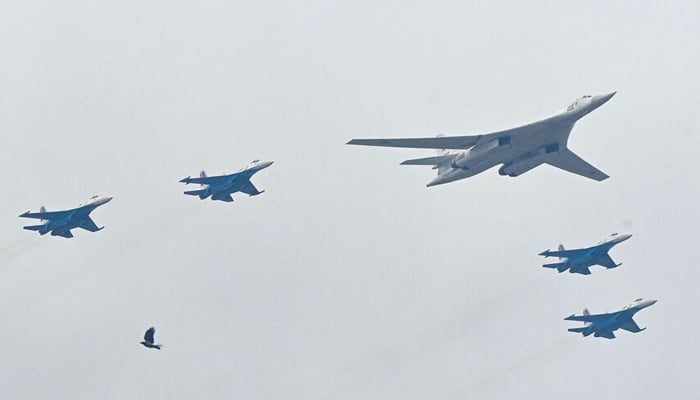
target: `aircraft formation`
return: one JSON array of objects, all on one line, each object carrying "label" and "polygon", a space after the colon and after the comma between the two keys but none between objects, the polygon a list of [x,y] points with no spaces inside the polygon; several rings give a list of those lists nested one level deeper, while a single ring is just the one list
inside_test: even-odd
[{"label": "aircraft formation", "polygon": [[[514,128],[486,134],[465,136],[443,136],[422,138],[352,139],[347,144],[373,146],[431,149],[439,150],[436,156],[406,160],[401,165],[425,165],[437,170],[437,176],[427,186],[440,185],[470,177],[499,165],[499,174],[516,177],[544,163],[596,181],[607,179],[607,175],[582,159],[568,148],[568,138],[576,122],[610,100],[617,92],[607,94],[592,96],[588,95],[580,97],[567,107],[551,116]],[[205,199],[233,202],[232,194],[241,192],[253,197],[265,192],[256,188],[251,181],[252,175],[272,165],[274,161],[262,161],[256,159],[236,172],[228,175],[208,176],[203,170],[197,178],[185,177],[179,182],[187,184],[199,184],[202,188],[183,192],[184,194]],[[43,206],[38,213],[26,212],[19,217],[41,219],[41,224],[24,226],[24,229],[66,238],[73,238],[72,229],[80,228],[94,233],[104,228],[97,226],[90,216],[91,211],[113,199],[107,196],[93,196],[76,208],[60,211],[47,211]],[[577,249],[565,249],[562,244],[556,251],[547,250],[538,254],[545,257],[558,257],[560,262],[542,265],[543,267],[585,275],[591,274],[590,267],[597,265],[610,269],[620,266],[607,254],[612,247],[630,238],[632,234],[619,234],[615,233],[593,246]],[[655,304],[657,300],[646,300],[640,298],[618,311],[602,314],[590,314],[586,308],[581,316],[571,315],[564,319],[584,322],[584,327],[570,328],[570,332],[610,339],[615,338],[614,331],[621,329],[636,333],[644,330],[635,323],[633,316],[641,310]],[[145,333],[142,345],[148,348],[161,350],[162,345],[155,343],[155,327],[150,327]]]}]

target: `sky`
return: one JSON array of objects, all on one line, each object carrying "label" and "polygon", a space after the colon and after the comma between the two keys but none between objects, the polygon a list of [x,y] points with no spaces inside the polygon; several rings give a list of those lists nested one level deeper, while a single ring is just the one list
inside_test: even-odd
[{"label": "sky", "polygon": [[[700,237],[697,174],[700,143],[700,53],[696,49],[698,2],[678,1],[663,5],[648,1],[574,2],[354,1],[145,2],[3,1],[0,5],[0,163],[6,183],[0,210],[0,397],[30,399],[465,399],[689,398],[700,395],[695,362],[700,356],[695,335],[700,325],[692,310],[700,300],[694,238]],[[574,126],[568,146],[612,178],[599,183],[543,165],[517,178],[500,177],[495,169],[462,181],[426,189],[435,172],[428,168],[397,165],[404,159],[433,155],[433,151],[346,146],[351,138],[482,134],[508,128],[552,114],[582,95],[617,92],[617,96]],[[613,232],[633,232],[634,237],[610,251],[621,267],[609,271],[595,266],[592,275],[557,274],[536,254],[561,242],[572,248],[593,244]],[[203,201],[182,194],[181,177],[232,172],[256,158],[276,161],[252,179],[263,196],[234,195],[235,203]],[[77,230],[71,240],[23,231],[22,211],[70,209],[96,193],[115,197],[91,215],[104,230],[94,233]],[[594,313],[616,309],[642,296],[659,302],[635,316],[644,333],[621,332],[613,341],[566,332],[576,324],[562,319],[587,307]],[[148,326],[155,326],[162,351],[148,350],[138,344]]]}]

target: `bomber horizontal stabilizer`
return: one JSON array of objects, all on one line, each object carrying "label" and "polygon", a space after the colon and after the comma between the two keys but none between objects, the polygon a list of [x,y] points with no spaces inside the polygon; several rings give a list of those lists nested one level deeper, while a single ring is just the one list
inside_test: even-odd
[{"label": "bomber horizontal stabilizer", "polygon": [[455,154],[450,154],[448,155],[443,155],[423,158],[406,160],[401,163],[401,165],[421,165],[432,166],[439,165],[444,163],[449,162],[457,155]]}]

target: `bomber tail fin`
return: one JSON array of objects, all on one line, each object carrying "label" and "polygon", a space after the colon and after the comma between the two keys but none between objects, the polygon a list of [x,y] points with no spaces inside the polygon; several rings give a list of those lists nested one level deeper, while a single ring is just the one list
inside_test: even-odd
[{"label": "bomber tail fin", "polygon": [[[563,244],[562,242],[558,247],[558,251],[564,251],[565,249],[564,245]],[[559,257],[559,260],[562,260],[562,257]]]},{"label": "bomber tail fin", "polygon": [[[207,175],[205,171],[203,169],[200,173],[200,178],[207,178]],[[200,186],[204,186],[204,184],[200,184]]]},{"label": "bomber tail fin", "polygon": [[[40,208],[40,212],[45,214],[46,210],[45,206],[41,206]],[[40,222],[45,222],[45,220],[44,219],[40,219]]]},{"label": "bomber tail fin", "polygon": [[[445,157],[445,161],[439,164],[437,164],[432,168],[438,170],[438,176],[446,172],[449,168],[449,164],[452,160],[457,154],[453,153],[448,149],[437,149],[438,156]],[[440,134],[436,137],[442,137],[445,135]]]}]

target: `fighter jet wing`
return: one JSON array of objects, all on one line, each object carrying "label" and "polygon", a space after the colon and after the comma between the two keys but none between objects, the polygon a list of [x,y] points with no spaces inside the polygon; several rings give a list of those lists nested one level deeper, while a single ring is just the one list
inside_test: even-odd
[{"label": "fighter jet wing", "polygon": [[247,194],[251,196],[254,196],[260,194],[265,191],[260,191],[249,181],[246,185],[241,188],[240,191]]},{"label": "fighter jet wing", "polygon": [[573,314],[565,318],[565,320],[577,321],[590,322],[597,322],[602,320],[606,320],[612,318],[612,314],[593,314],[577,316]]},{"label": "fighter jet wing", "polygon": [[418,148],[443,149],[467,149],[473,147],[482,135],[476,135],[474,136],[444,136],[424,138],[406,138],[384,139],[353,139],[346,143],[348,144],[374,146],[393,147]]},{"label": "fighter jet wing", "polygon": [[559,250],[553,251],[547,250],[543,252],[539,253],[539,255],[547,257],[551,257],[570,258],[584,255],[590,250],[586,249],[568,249],[566,250]]},{"label": "fighter jet wing", "polygon": [[180,182],[188,184],[193,183],[193,184],[212,185],[217,185],[222,183],[231,182],[234,180],[237,174],[233,174],[229,175],[225,175],[206,177],[195,177],[197,178],[188,177],[184,178],[179,181]]},{"label": "fighter jet wing", "polygon": [[78,226],[81,228],[91,232],[95,232],[100,230],[103,228],[98,227],[92,219],[89,216],[81,222]]},{"label": "fighter jet wing", "polygon": [[38,219],[49,220],[63,217],[74,212],[74,210],[67,210],[65,211],[46,211],[42,212],[32,213],[28,211],[20,215],[19,217],[32,218]]},{"label": "fighter jet wing", "polygon": [[646,328],[640,328],[633,319],[630,319],[629,321],[621,325],[620,324],[620,328],[626,330],[630,332],[639,332],[644,330]]},{"label": "fighter jet wing", "polygon": [[597,263],[607,268],[614,268],[620,265],[616,264],[612,258],[607,254],[606,254],[595,261],[597,262]]},{"label": "fighter jet wing", "polygon": [[578,156],[570,150],[566,149],[564,151],[554,154],[547,158],[545,162],[553,166],[567,171],[576,174],[598,181],[602,181],[610,177]]}]

